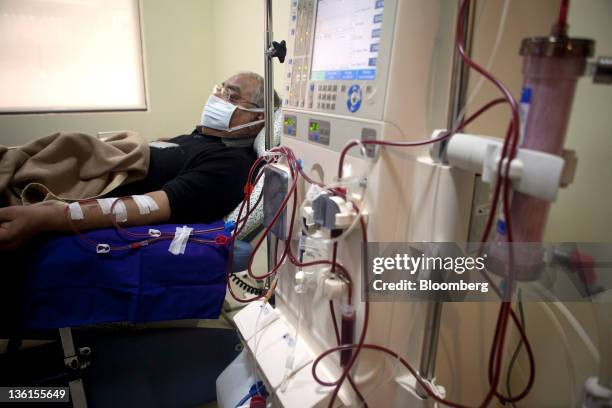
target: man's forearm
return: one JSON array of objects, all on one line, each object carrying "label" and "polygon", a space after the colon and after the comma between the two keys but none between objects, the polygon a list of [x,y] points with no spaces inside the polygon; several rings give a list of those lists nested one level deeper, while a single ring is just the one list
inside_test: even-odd
[{"label": "man's forearm", "polygon": [[[167,196],[164,191],[158,191],[147,194],[156,202],[159,209],[148,214],[140,214],[136,203],[130,198],[126,198],[122,199],[127,211],[127,221],[118,223],[123,226],[149,225],[168,222],[170,219],[170,209]],[[70,215],[67,209],[69,205],[63,202],[53,201],[55,202],[41,203],[39,210],[42,221],[41,228],[44,231],[50,231],[65,232],[72,231],[72,227],[69,221]],[[79,220],[72,220],[73,225],[79,230],[83,230],[112,227],[114,214],[104,214],[96,201],[80,204],[83,215],[83,219]]]}]

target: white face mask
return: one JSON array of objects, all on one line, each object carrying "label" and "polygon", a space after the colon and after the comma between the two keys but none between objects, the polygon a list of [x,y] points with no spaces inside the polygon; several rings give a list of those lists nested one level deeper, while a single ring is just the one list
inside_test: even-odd
[{"label": "white face mask", "polygon": [[202,125],[209,128],[228,132],[232,132],[265,122],[265,120],[263,119],[250,122],[230,128],[229,126],[232,116],[236,109],[252,112],[263,112],[265,109],[257,108],[249,109],[230,103],[225,100],[214,95],[210,95],[206,103],[202,113],[201,122]]}]

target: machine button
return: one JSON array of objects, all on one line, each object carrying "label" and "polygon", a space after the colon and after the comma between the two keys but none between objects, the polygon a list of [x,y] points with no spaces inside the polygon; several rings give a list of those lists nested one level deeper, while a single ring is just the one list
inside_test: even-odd
[{"label": "machine button", "polygon": [[331,105],[331,109],[334,110],[335,110],[335,103],[332,103]]},{"label": "machine button", "polygon": [[344,85],[341,86],[341,91],[342,93],[346,92],[346,86]]},{"label": "machine button", "polygon": [[337,92],[337,85],[333,85],[332,90],[333,92]]},{"label": "machine button", "polygon": [[347,94],[348,97],[346,103],[347,109],[352,113],[356,112],[360,109],[362,97],[362,92],[360,86],[354,83],[348,90]]},{"label": "machine button", "polygon": [[335,101],[336,101],[336,94],[332,94],[332,100]]}]

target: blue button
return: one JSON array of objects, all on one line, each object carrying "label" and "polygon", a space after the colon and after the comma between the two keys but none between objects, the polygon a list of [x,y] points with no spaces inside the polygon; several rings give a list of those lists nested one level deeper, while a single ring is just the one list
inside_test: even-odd
[{"label": "blue button", "polygon": [[312,136],[313,141],[318,141],[319,139],[319,134],[317,133],[313,133]]},{"label": "blue button", "polygon": [[360,86],[355,84],[348,89],[347,93],[348,99],[347,97],[346,105],[348,110],[353,113],[359,110],[361,105],[362,93]]}]

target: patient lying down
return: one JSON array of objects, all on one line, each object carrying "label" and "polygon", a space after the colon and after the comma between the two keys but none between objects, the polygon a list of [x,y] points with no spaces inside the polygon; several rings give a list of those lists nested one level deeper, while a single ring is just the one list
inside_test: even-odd
[{"label": "patient lying down", "polygon": [[[165,223],[186,223],[209,222],[223,218],[242,200],[249,170],[257,157],[251,143],[263,126],[263,78],[254,73],[244,72],[233,76],[214,89],[205,106],[201,125],[190,134],[164,139],[164,143],[152,143],[149,147],[149,162],[145,178],[121,186],[108,193],[105,197],[118,197],[132,195],[146,195],[154,201],[154,211],[144,212],[139,210],[139,203],[131,199],[124,199],[126,221],[122,225],[145,225]],[[55,199],[37,204],[24,206],[7,206],[0,209],[0,251],[14,250],[41,233],[70,231],[71,227],[67,215],[67,203]],[[112,220],[99,205],[84,205],[79,207],[82,213],[73,218],[75,226],[82,230],[87,229],[112,227]],[[235,142],[238,137],[241,143],[227,143],[228,135]],[[275,94],[275,106],[281,102]]]}]

